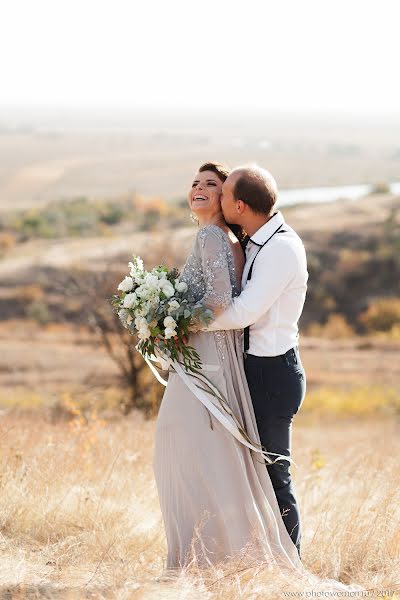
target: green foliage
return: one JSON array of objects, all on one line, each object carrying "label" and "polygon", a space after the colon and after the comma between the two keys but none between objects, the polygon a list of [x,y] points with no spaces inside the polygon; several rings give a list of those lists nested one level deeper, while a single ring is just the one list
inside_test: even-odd
[{"label": "green foliage", "polygon": [[105,235],[115,227],[128,222],[137,230],[148,231],[155,229],[162,220],[163,226],[168,225],[176,227],[186,223],[188,211],[184,211],[178,206],[161,199],[147,200],[129,197],[109,200],[90,200],[84,196],[67,200],[53,201],[41,208],[35,208],[19,211],[14,211],[0,215],[0,235],[13,235],[17,244],[31,238],[55,238]]},{"label": "green foliage", "polygon": [[52,318],[49,308],[46,302],[39,300],[34,300],[27,305],[25,311],[26,316],[31,319],[35,320],[38,324],[43,325],[50,322]]},{"label": "green foliage", "polygon": [[100,221],[110,226],[115,225],[121,222],[125,216],[124,211],[122,207],[117,205],[107,205],[104,209],[100,211],[100,215],[99,217]]},{"label": "green foliage", "polygon": [[151,209],[147,211],[146,211],[143,217],[141,225],[141,229],[144,231],[148,231],[153,229],[159,222],[160,220],[160,216],[161,216],[159,211],[155,209]]}]

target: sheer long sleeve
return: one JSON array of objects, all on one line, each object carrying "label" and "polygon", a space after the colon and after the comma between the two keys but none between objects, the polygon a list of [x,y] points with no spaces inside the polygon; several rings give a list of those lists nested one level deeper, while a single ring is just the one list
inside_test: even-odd
[{"label": "sheer long sleeve", "polygon": [[217,226],[206,227],[199,231],[198,236],[198,249],[203,270],[203,275],[206,289],[205,293],[199,302],[204,306],[212,310],[215,316],[220,313],[230,304],[232,297],[232,285],[229,271],[227,242],[224,232]]}]

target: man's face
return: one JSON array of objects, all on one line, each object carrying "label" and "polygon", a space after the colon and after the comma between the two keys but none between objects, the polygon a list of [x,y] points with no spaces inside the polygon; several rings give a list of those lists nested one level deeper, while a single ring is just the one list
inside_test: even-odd
[{"label": "man's face", "polygon": [[237,219],[241,217],[237,211],[237,202],[234,198],[233,192],[236,181],[239,175],[237,173],[233,173],[227,177],[226,181],[223,183],[222,188],[221,206],[226,222],[231,224],[238,223]]}]

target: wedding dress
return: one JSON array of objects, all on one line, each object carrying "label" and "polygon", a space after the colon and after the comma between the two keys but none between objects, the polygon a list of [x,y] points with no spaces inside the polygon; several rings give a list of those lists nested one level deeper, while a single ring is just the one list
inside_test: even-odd
[{"label": "wedding dress", "polygon": [[[269,475],[262,456],[238,441],[207,409],[176,372],[170,372],[156,424],[153,466],[166,535],[168,550],[166,571],[178,570],[194,561],[199,567],[206,567],[241,554],[249,561],[262,561],[300,577],[315,585],[318,579],[305,569],[284,524]],[[242,330],[202,332],[191,334],[189,342],[199,353],[205,374],[224,396],[250,439],[260,445],[255,416],[245,374],[242,355]],[[222,229],[214,224],[200,228],[180,278],[187,283],[196,300],[211,309],[225,308],[233,296],[240,294],[233,255],[228,237]],[[325,580],[324,589],[341,590],[361,589],[355,586],[347,586],[333,580]]]}]

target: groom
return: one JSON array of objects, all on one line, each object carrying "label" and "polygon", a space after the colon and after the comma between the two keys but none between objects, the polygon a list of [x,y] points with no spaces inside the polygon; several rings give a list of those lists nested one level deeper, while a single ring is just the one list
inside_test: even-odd
[{"label": "groom", "polygon": [[[271,174],[258,166],[235,167],[223,184],[221,203],[223,214],[228,223],[240,225],[247,232],[249,239],[246,248],[246,261],[242,278],[242,293],[232,300],[231,305],[208,326],[207,330],[244,329],[243,345],[245,370],[255,412],[261,443],[268,452],[290,456],[293,416],[297,413],[305,395],[306,379],[298,348],[298,321],[304,305],[308,276],[305,250],[301,239],[285,221],[280,211],[274,210],[277,197],[277,185]],[[267,465],[268,470],[286,528],[300,555],[300,516],[292,484],[289,461],[280,460],[273,465]]]}]

